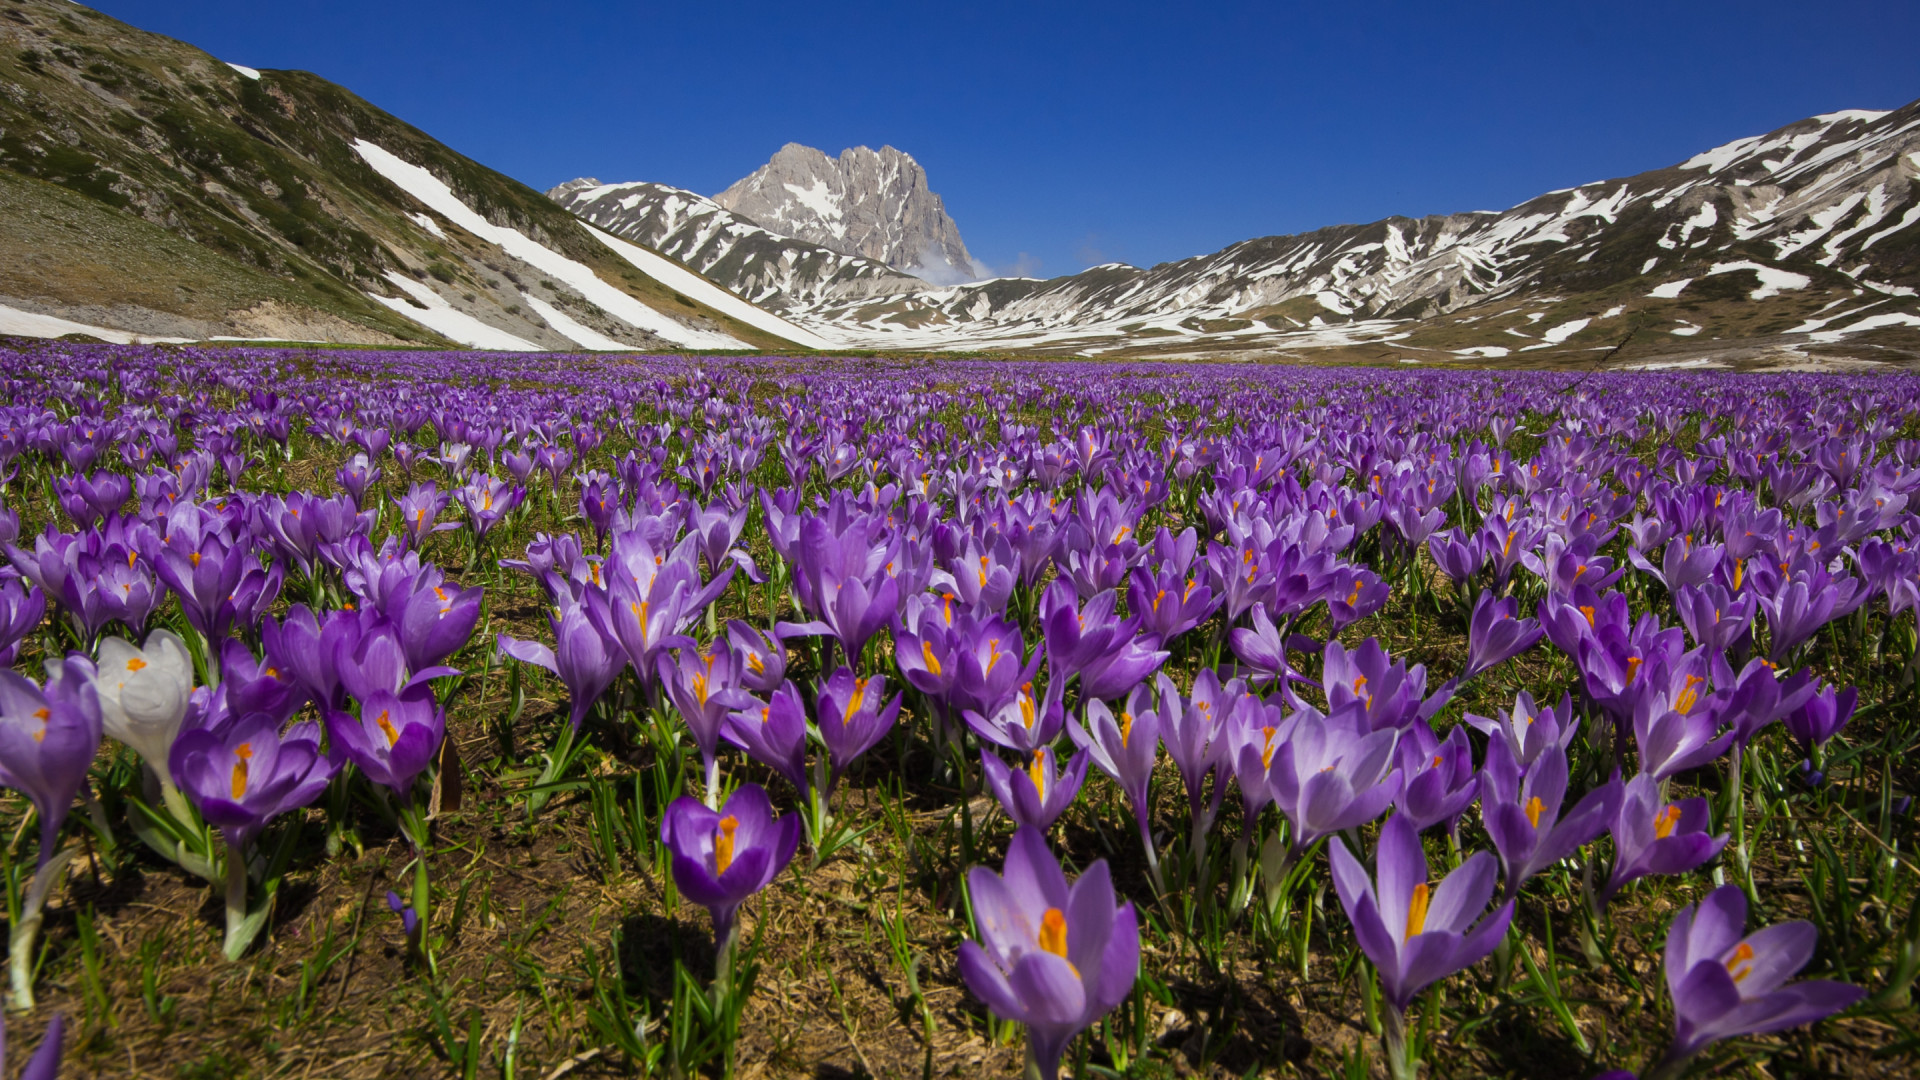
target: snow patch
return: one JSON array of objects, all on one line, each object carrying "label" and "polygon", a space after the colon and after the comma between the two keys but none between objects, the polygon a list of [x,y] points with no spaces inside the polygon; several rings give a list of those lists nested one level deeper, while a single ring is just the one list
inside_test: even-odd
[{"label": "snow patch", "polygon": [[1804,289],[1812,280],[1805,275],[1745,260],[1731,263],[1717,263],[1708,272],[1708,276],[1745,270],[1754,270],[1760,281],[1760,286],[1749,294],[1751,299],[1760,300],[1777,295],[1782,291]]},{"label": "snow patch", "polygon": [[381,147],[363,139],[354,141],[354,149],[375,171],[449,221],[581,293],[590,302],[613,317],[679,345],[695,349],[740,349],[748,346],[729,335],[686,326],[600,279],[589,267],[542,245],[516,230],[493,224],[467,206],[446,184],[427,169],[407,162]]},{"label": "snow patch", "polygon": [[446,239],[446,235],[435,220],[424,212],[416,212],[409,215],[410,219],[434,236],[441,239]]},{"label": "snow patch", "polygon": [[1810,335],[1810,341],[1829,343],[1835,342],[1847,335],[1892,326],[1909,326],[1920,327],[1920,316],[1902,312],[1888,312],[1872,316],[1848,326],[1833,330],[1823,330]]},{"label": "snow patch", "polygon": [[1683,369],[1714,368],[1725,366],[1715,361],[1704,357],[1685,360],[1673,361],[1655,361],[1629,365],[1625,365],[1625,370],[1634,370],[1649,371]]},{"label": "snow patch", "polygon": [[1895,224],[1871,235],[1861,243],[1859,250],[1863,252],[1880,240],[1911,225],[1920,219],[1920,201],[1909,207],[1900,220]]},{"label": "snow patch", "polygon": [[74,321],[0,305],[0,334],[39,338],[55,338],[71,334],[85,334],[114,344],[180,343],[192,340],[187,338],[146,336]]},{"label": "snow patch", "polygon": [[1659,285],[1646,295],[1652,298],[1669,299],[1677,298],[1681,293],[1694,279],[1690,278],[1685,278]]},{"label": "snow patch", "polygon": [[839,346],[820,335],[755,306],[706,279],[667,259],[582,222],[582,226],[595,238],[654,280],[713,309],[749,325],[808,349],[830,350]]},{"label": "snow patch", "polygon": [[786,182],[782,186],[800,202],[822,218],[839,218],[843,216],[838,198],[821,179],[814,178],[810,186],[803,188]]},{"label": "snow patch", "polygon": [[1586,328],[1591,322],[1592,318],[1582,318],[1549,328],[1543,335],[1543,341],[1552,344],[1561,344],[1577,333]]},{"label": "snow patch", "polygon": [[474,348],[507,351],[542,351],[539,346],[479,320],[454,308],[434,290],[410,279],[394,270],[387,270],[384,275],[387,280],[426,308],[417,307],[400,297],[385,297],[369,292],[369,297],[409,319],[453,340]]},{"label": "snow patch", "polygon": [[228,66],[241,75],[251,80],[258,81],[261,77],[261,72],[253,68],[229,62],[226,62]]},{"label": "snow patch", "polygon": [[1842,110],[1830,113],[1816,115],[1813,119],[1825,122],[1830,124],[1846,120],[1875,121],[1888,115],[1887,111],[1857,110]]},{"label": "snow patch", "polygon": [[635,347],[606,336],[578,322],[556,307],[523,291],[521,297],[551,328],[583,347],[598,351],[633,351]]}]

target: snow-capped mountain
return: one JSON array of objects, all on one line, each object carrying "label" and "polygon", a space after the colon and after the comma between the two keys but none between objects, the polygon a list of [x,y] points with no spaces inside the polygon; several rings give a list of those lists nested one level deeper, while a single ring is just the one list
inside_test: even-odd
[{"label": "snow-capped mountain", "polygon": [[1639,352],[1659,342],[1696,348],[1713,339],[1829,343],[1866,333],[1920,327],[1914,295],[1920,267],[1920,101],[1891,112],[1848,111],[1819,116],[1701,153],[1672,167],[1546,194],[1507,210],[1405,218],[1248,240],[1215,253],[1143,269],[1114,263],[1052,280],[1002,279],[940,287],[888,275],[876,262],[842,262],[766,217],[729,215],[719,202],[655,185],[574,186],[555,193],[563,205],[612,232],[647,243],[834,340],[866,348],[991,349],[1172,354],[1271,352],[1303,347],[1385,343],[1402,359],[1450,355],[1490,357],[1540,350],[1606,349],[1633,335]]},{"label": "snow-capped mountain", "polygon": [[789,142],[768,163],[712,198],[715,204],[783,235],[812,242],[834,251],[879,262],[936,284],[951,284],[985,277],[984,270],[971,258],[940,196],[929,190],[926,172],[911,156],[888,145],[876,151],[864,146],[844,149],[836,160],[813,148]]},{"label": "snow-capped mountain", "polygon": [[589,177],[563,183],[547,192],[556,202],[595,226],[658,251],[689,266],[745,298],[773,310],[812,310],[821,306],[913,292],[927,287],[927,282],[875,260],[842,253],[819,244],[772,232],[693,192],[647,181],[605,185]]}]

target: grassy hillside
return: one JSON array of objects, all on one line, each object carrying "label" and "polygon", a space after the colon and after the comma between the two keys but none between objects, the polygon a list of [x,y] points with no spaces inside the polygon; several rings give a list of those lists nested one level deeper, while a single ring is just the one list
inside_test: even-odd
[{"label": "grassy hillside", "polygon": [[759,348],[783,347],[783,342],[694,303],[640,274],[585,234],[572,216],[529,187],[471,161],[337,85],[306,72],[267,72],[255,80],[190,45],[142,31],[64,0],[0,0],[0,225],[10,266],[0,272],[0,289],[5,295],[236,325],[263,302],[354,325],[369,339],[438,342],[437,336],[373,302],[365,293],[393,294],[389,270],[428,284],[470,315],[541,345],[571,346],[522,307],[522,292],[539,297],[604,333],[643,347],[660,344],[612,319],[562,284],[547,281],[490,244],[450,228],[442,238],[411,218],[424,208],[372,170],[351,148],[364,138],[432,171],[489,221],[509,226],[594,269],[598,276],[682,322],[720,330]]}]

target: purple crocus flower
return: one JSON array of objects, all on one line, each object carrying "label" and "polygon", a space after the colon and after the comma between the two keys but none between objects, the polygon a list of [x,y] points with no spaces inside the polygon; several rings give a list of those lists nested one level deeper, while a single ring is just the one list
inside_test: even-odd
[{"label": "purple crocus flower", "polygon": [[408,664],[412,669],[421,670],[442,663],[467,643],[478,620],[484,589],[479,586],[464,588],[445,579],[433,567],[423,567],[410,583],[411,593],[399,592],[397,596],[406,596],[404,604],[390,604],[386,610],[397,626]]},{"label": "purple crocus flower", "polygon": [[898,606],[899,587],[896,579],[884,571],[888,549],[871,547],[858,526],[836,535],[826,518],[809,516],[801,522],[799,541],[795,549],[794,585],[803,605],[818,620],[798,627],[807,633],[831,635],[840,643],[849,663],[856,663],[869,638],[893,620]]},{"label": "purple crocus flower", "polygon": [[973,710],[984,715],[997,713],[1024,687],[1030,687],[1045,656],[1044,649],[1036,648],[1031,659],[1023,665],[1024,645],[1021,633],[1015,625],[997,616],[978,620],[956,612],[952,624],[956,674],[949,692],[949,705],[956,710]]},{"label": "purple crocus flower", "polygon": [[1024,769],[1009,766],[989,749],[982,748],[981,755],[985,783],[1017,826],[1030,826],[1045,832],[1072,803],[1084,781],[1090,760],[1087,753],[1076,754],[1064,772],[1060,771],[1051,747],[1042,747],[1032,752],[1031,763]]},{"label": "purple crocus flower", "polygon": [[102,736],[102,715],[89,664],[77,655],[49,664],[49,677],[44,688],[13,670],[0,670],[0,785],[20,791],[33,803],[40,826],[39,866],[44,866],[54,854],[61,825],[86,778]]},{"label": "purple crocus flower", "polygon": [[1343,839],[1330,844],[1330,861],[1336,891],[1362,949],[1379,973],[1383,997],[1401,1017],[1421,990],[1486,958],[1506,934],[1513,910],[1512,898],[1483,918],[1497,882],[1497,864],[1490,852],[1476,852],[1435,886],[1428,886],[1429,867],[1415,825],[1396,813],[1383,827],[1375,854],[1376,876],[1371,878]]},{"label": "purple crocus flower", "polygon": [[730,561],[741,567],[753,581],[764,580],[748,552],[735,547],[744,529],[750,508],[745,504],[731,511],[716,502],[703,509],[690,505],[687,514],[687,526],[690,533],[698,538],[698,546],[709,575],[719,574],[723,564]]},{"label": "purple crocus flower", "polygon": [[1292,699],[1292,691],[1285,681],[1291,674],[1281,630],[1273,622],[1263,605],[1257,603],[1251,610],[1251,628],[1235,628],[1228,634],[1228,642],[1235,655],[1246,668],[1265,681],[1279,685],[1288,698]]},{"label": "purple crocus flower", "polygon": [[1465,722],[1493,740],[1505,742],[1510,758],[1524,771],[1550,746],[1559,746],[1564,754],[1578,730],[1581,720],[1573,714],[1571,695],[1565,695],[1557,708],[1540,709],[1527,691],[1517,693],[1513,710],[1496,709],[1497,718],[1489,718],[1470,713],[1464,715]]},{"label": "purple crocus flower", "polygon": [[335,658],[342,652],[356,648],[364,631],[362,617],[353,611],[331,611],[322,619],[304,604],[294,604],[283,623],[268,618],[262,625],[262,640],[267,657],[274,667],[289,672],[318,704],[323,712],[344,706],[345,700]]},{"label": "purple crocus flower", "polygon": [[1453,726],[1445,740],[1439,740],[1426,721],[1415,721],[1402,735],[1397,748],[1399,764],[1406,783],[1396,802],[1396,817],[1406,818],[1420,832],[1445,822],[1452,830],[1460,816],[1479,793],[1480,779],[1474,765],[1472,750],[1463,725]]},{"label": "purple crocus flower", "polygon": [[518,640],[504,634],[498,635],[497,646],[501,654],[542,667],[558,676],[567,688],[570,702],[570,723],[575,733],[579,731],[587,714],[627,664],[627,657],[617,642],[606,636],[588,616],[584,608],[569,597],[549,620],[557,644],[552,648],[538,642]]},{"label": "purple crocus flower", "polygon": [[1633,713],[1633,735],[1639,751],[1640,770],[1662,779],[1718,759],[1734,741],[1738,732],[1724,725],[1730,693],[1707,693],[1707,663],[1703,650],[1696,649],[1673,664],[1659,663],[1643,678],[1644,687]]},{"label": "purple crocus flower", "polygon": [[1118,596],[1111,590],[1098,593],[1076,611],[1072,590],[1059,578],[1046,594],[1055,604],[1042,618],[1051,682],[1064,690],[1069,678],[1079,677],[1081,700],[1113,699],[1129,693],[1160,666],[1170,654],[1144,646],[1136,636],[1139,618],[1121,620],[1113,615]]},{"label": "purple crocus flower", "polygon": [[1783,664],[1791,653],[1830,621],[1850,613],[1865,599],[1865,592],[1854,578],[1834,576],[1817,567],[1811,572],[1796,573],[1792,579],[1782,582],[1772,595],[1761,595],[1758,601],[1770,631],[1769,659]]},{"label": "purple crocus flower", "polygon": [[341,487],[353,501],[357,509],[365,509],[367,492],[371,487],[379,482],[382,476],[382,470],[370,460],[366,453],[356,453],[337,471],[336,478]]},{"label": "purple crocus flower", "polygon": [[1482,810],[1487,828],[1504,867],[1507,898],[1514,898],[1525,881],[1604,833],[1617,816],[1624,786],[1617,774],[1605,784],[1588,793],[1563,816],[1562,811],[1569,779],[1565,750],[1555,744],[1546,748],[1523,777],[1504,740],[1491,741],[1483,774]]},{"label": "purple crocus flower", "polygon": [[772,693],[785,682],[787,659],[783,640],[777,629],[769,634],[737,618],[727,623],[727,640],[742,662],[739,678],[744,687],[755,693]]},{"label": "purple crocus flower", "polygon": [[614,514],[619,510],[619,498],[615,488],[615,479],[610,475],[600,470],[591,470],[579,478],[582,488],[578,506],[582,516],[593,529],[598,542],[604,542],[611,526]]},{"label": "purple crocus flower", "polygon": [[738,906],[772,882],[791,860],[800,839],[801,818],[791,813],[775,818],[771,802],[763,787],[750,783],[740,786],[720,809],[712,809],[685,795],[671,803],[662,819],[661,840],[670,849],[673,880],[680,894],[708,909],[712,919],[717,947],[725,950],[733,937]]},{"label": "purple crocus flower", "polygon": [[165,591],[157,586],[145,563],[132,557],[133,553],[116,544],[109,544],[99,558],[83,554],[77,562],[83,576],[69,581],[84,594],[78,606],[91,634],[97,634],[107,621],[116,620],[136,634],[142,633],[147,619],[165,598]]},{"label": "purple crocus flower", "polygon": [[1818,934],[1811,923],[1799,920],[1778,924],[1744,936],[1748,900],[1737,885],[1716,888],[1700,905],[1683,908],[1675,917],[1668,932],[1664,973],[1675,1010],[1675,1037],[1661,1063],[1648,1076],[1663,1078],[1678,1076],[1685,1062],[1715,1041],[1740,1036],[1769,1033],[1809,1024],[1852,1006],[1866,995],[1862,988],[1837,981],[1811,980],[1785,985],[1812,957]]},{"label": "purple crocus flower", "polygon": [[1257,830],[1259,813],[1272,800],[1271,771],[1279,749],[1290,737],[1294,719],[1286,715],[1279,704],[1248,695],[1241,698],[1229,721],[1227,732],[1229,747],[1227,760],[1242,797],[1245,824],[1244,838],[1252,838]]},{"label": "purple crocus flower", "polygon": [[198,728],[182,733],[172,746],[168,764],[181,790],[192,798],[207,823],[223,828],[232,857],[245,859],[245,852],[272,818],[311,803],[325,788],[336,768],[320,750],[320,726],[312,722],[299,723],[282,735],[277,719],[261,712],[239,718],[220,733]]},{"label": "purple crocus flower", "polygon": [[476,538],[483,538],[506,516],[514,511],[524,502],[526,491],[524,486],[507,482],[483,473],[475,473],[455,494],[455,498],[467,512],[471,527]]},{"label": "purple crocus flower", "polygon": [[338,497],[324,498],[293,490],[283,497],[272,497],[257,504],[256,512],[264,523],[263,531],[266,540],[280,557],[295,566],[303,576],[312,577],[317,570],[320,547],[341,543],[350,535],[363,534],[371,528],[372,513],[361,514],[350,500]]},{"label": "purple crocus flower", "polygon": [[1468,662],[1460,677],[1463,682],[1532,648],[1544,635],[1544,630],[1535,618],[1518,618],[1519,602],[1517,598],[1494,599],[1489,591],[1483,591],[1475,605],[1470,621],[1468,639]]},{"label": "purple crocus flower", "polygon": [[1828,683],[1783,718],[1788,731],[1805,749],[1810,756],[1841,730],[1852,716],[1858,700],[1858,687],[1850,687],[1837,693],[1832,685]]},{"label": "purple crocus flower", "polygon": [[693,648],[677,649],[672,659],[665,655],[659,656],[657,669],[660,682],[678,712],[692,734],[703,761],[705,780],[710,802],[718,797],[718,749],[722,728],[729,713],[752,705],[752,698],[739,684],[736,657],[724,643],[717,643],[703,653]]},{"label": "purple crocus flower", "polygon": [[750,758],[773,769],[792,783],[803,800],[808,796],[810,788],[805,757],[807,726],[806,706],[797,687],[789,681],[783,681],[772,693],[765,704],[754,702],[747,707],[728,713],[721,735],[747,752]]},{"label": "purple crocus flower", "polygon": [[[48,1022],[41,1043],[18,1076],[20,1080],[57,1080],[62,1057],[65,1021],[62,1014],[55,1013]],[[6,1041],[4,1016],[0,1016],[0,1062],[4,1062]]]},{"label": "purple crocus flower", "polygon": [[732,567],[701,588],[691,536],[669,551],[658,548],[637,529],[614,532],[604,570],[586,563],[589,574],[605,576],[605,588],[589,588],[582,594],[590,616],[604,633],[620,642],[641,679],[650,684],[657,670],[656,658],[663,649],[687,645],[681,631],[725,589],[733,573]]},{"label": "purple crocus flower", "polygon": [[[1648,677],[1653,670],[1672,669],[1684,651],[1685,635],[1680,628],[1661,628],[1657,617],[1646,613],[1627,628],[1624,600],[1617,592],[1607,596],[1602,617],[1589,626],[1593,635],[1579,641],[1573,654],[1583,674],[1585,685],[1591,697],[1617,720],[1625,721],[1633,716],[1645,702],[1655,681]],[[1603,616],[1609,610],[1619,617],[1612,620]],[[1577,609],[1580,616],[1588,614],[1586,605]],[[1570,609],[1564,604],[1558,610],[1563,616]]]},{"label": "purple crocus flower", "polygon": [[418,550],[431,534],[459,529],[459,522],[436,522],[439,516],[451,502],[451,495],[440,492],[434,481],[413,484],[404,495],[394,501],[400,516],[403,533],[410,548]]},{"label": "purple crocus flower", "polygon": [[1721,561],[1725,550],[1723,545],[1702,543],[1697,544],[1687,535],[1669,540],[1664,549],[1661,566],[1657,569],[1639,549],[1630,545],[1627,552],[1629,561],[1640,570],[1659,581],[1673,594],[1684,587],[1700,584],[1708,580]]},{"label": "purple crocus flower", "polygon": [[1296,856],[1324,835],[1370,822],[1384,813],[1401,792],[1404,774],[1396,765],[1394,751],[1399,732],[1392,729],[1369,731],[1358,718],[1324,718],[1311,709],[1296,713],[1291,737],[1281,746],[1268,773],[1276,806],[1290,824],[1290,851]]},{"label": "purple crocus flower", "polygon": [[1675,607],[1681,621],[1696,645],[1707,648],[1713,655],[1721,655],[1750,641],[1750,632],[1757,609],[1757,597],[1751,592],[1730,593],[1718,583],[1708,582],[1704,584],[1684,586],[1674,592]]},{"label": "purple crocus flower", "polygon": [[898,694],[885,703],[886,679],[879,675],[863,678],[856,677],[850,668],[842,666],[821,686],[816,702],[819,733],[828,750],[831,773],[822,795],[828,795],[852,762],[883,738],[892,727],[901,707],[902,695]]},{"label": "purple crocus flower", "polygon": [[[1228,723],[1245,690],[1238,678],[1223,685],[1211,670],[1202,670],[1196,678],[1191,698],[1183,698],[1164,674],[1155,677],[1160,696],[1159,720],[1163,741],[1180,774],[1188,794],[1194,842],[1196,846],[1212,826],[1224,796],[1224,770],[1231,767]],[[1204,792],[1207,774],[1217,773],[1210,802]]]},{"label": "purple crocus flower", "polygon": [[1221,606],[1210,587],[1195,576],[1181,577],[1180,573],[1163,570],[1157,575],[1140,566],[1130,573],[1127,592],[1129,610],[1142,620],[1142,626],[1160,645],[1169,642],[1205,621]]},{"label": "purple crocus flower", "polygon": [[1715,857],[1729,841],[1729,834],[1709,835],[1711,816],[1705,797],[1667,802],[1662,796],[1659,781],[1644,772],[1626,784],[1618,813],[1612,825],[1615,854],[1613,867],[1606,884],[1595,897],[1596,907],[1602,911],[1619,890],[1641,877],[1651,875],[1674,876],[1690,872]]},{"label": "purple crocus flower", "polygon": [[101,519],[116,514],[131,494],[131,482],[125,476],[102,470],[89,478],[78,475],[56,478],[54,484],[57,502],[64,513],[82,530],[90,529]]},{"label": "purple crocus flower", "polygon": [[1370,730],[1397,729],[1438,710],[1448,689],[1431,702],[1425,702],[1426,674],[1423,664],[1409,667],[1403,662],[1395,662],[1372,637],[1353,650],[1347,650],[1336,640],[1328,641],[1323,653],[1322,685],[1328,699],[1329,716],[1357,715]]},{"label": "purple crocus flower", "polygon": [[1152,841],[1150,787],[1160,745],[1160,720],[1153,707],[1153,694],[1146,686],[1135,688],[1117,718],[1105,703],[1096,700],[1087,703],[1086,716],[1090,731],[1073,722],[1066,731],[1082,756],[1121,786],[1131,805],[1150,863],[1157,869],[1157,855]]},{"label": "purple crocus flower", "polygon": [[[19,1080],[60,1080],[60,1060],[61,1046],[67,1033],[67,1019],[58,1013],[54,1013],[54,1019],[46,1021],[46,1034],[40,1035],[40,1046],[27,1061],[27,1067],[19,1069]],[[6,1019],[0,1016],[0,1061],[6,1061]]]},{"label": "purple crocus flower", "polygon": [[1477,536],[1466,536],[1460,530],[1449,529],[1431,534],[1427,539],[1429,553],[1442,573],[1456,586],[1465,586],[1485,564],[1486,556]]},{"label": "purple crocus flower", "polygon": [[1717,685],[1731,685],[1731,691],[1723,697],[1725,713],[1732,723],[1736,750],[1745,749],[1764,728],[1796,711],[1814,695],[1817,685],[1812,671],[1803,668],[1781,679],[1775,665],[1756,657],[1735,677],[1723,662],[1714,665],[1714,680]]},{"label": "purple crocus flower", "polygon": [[451,669],[435,668],[409,674],[398,638],[389,628],[379,628],[365,635],[351,650],[343,646],[334,659],[341,685],[360,708],[357,716],[340,709],[328,712],[325,717],[331,742],[371,779],[390,788],[406,802],[416,777],[431,763],[445,734],[445,715],[428,684],[432,678],[453,673]]},{"label": "purple crocus flower", "polygon": [[[220,660],[222,679],[219,691],[226,703],[228,717],[239,718],[256,713],[266,714],[278,722],[284,722],[308,700],[308,693],[291,671],[281,669],[270,659],[256,658],[248,646],[237,639],[230,638],[221,644]],[[151,652],[152,640],[151,634],[147,645]]]},{"label": "purple crocus flower", "polygon": [[401,919],[403,932],[410,943],[415,941],[419,926],[419,917],[417,911],[395,891],[389,890],[386,895],[389,910]]},{"label": "purple crocus flower", "polygon": [[[236,542],[222,530],[199,523],[204,511],[192,503],[177,504],[168,519],[169,531],[164,545],[157,550],[156,570],[161,580],[178,596],[185,616],[196,631],[210,640],[224,639],[239,613],[242,591],[249,601],[254,600],[269,571],[261,567],[249,544]],[[273,568],[273,591],[277,595],[279,578],[284,572],[276,562]],[[262,580],[243,590],[243,579],[258,574]]]},{"label": "purple crocus flower", "polygon": [[1106,861],[1097,859],[1071,887],[1038,828],[1022,827],[1011,841],[1003,875],[979,866],[969,872],[968,883],[978,940],[961,943],[958,964],[966,985],[1000,1017],[1027,1025],[1030,1057],[1043,1080],[1055,1080],[1066,1043],[1126,999],[1138,975],[1140,948],[1137,918],[1131,903],[1117,903]]},{"label": "purple crocus flower", "polygon": [[1331,632],[1336,634],[1345,627],[1382,609],[1389,597],[1392,588],[1368,568],[1343,566],[1335,570],[1328,580],[1325,597],[1328,608]]},{"label": "purple crocus flower", "polygon": [[921,595],[910,598],[903,609],[901,623],[894,635],[894,660],[904,679],[943,709],[958,676],[957,651],[961,644],[954,632],[953,596]]},{"label": "purple crocus flower", "polygon": [[989,716],[970,710],[964,713],[964,721],[982,740],[1023,755],[1050,744],[1057,739],[1066,723],[1065,711],[1056,684],[1049,686],[1042,700],[1030,683],[1021,688],[1012,700]]},{"label": "purple crocus flower", "polygon": [[18,581],[0,582],[0,667],[11,666],[17,658],[19,643],[41,624],[46,612],[46,595],[37,585],[30,585],[23,589]]}]

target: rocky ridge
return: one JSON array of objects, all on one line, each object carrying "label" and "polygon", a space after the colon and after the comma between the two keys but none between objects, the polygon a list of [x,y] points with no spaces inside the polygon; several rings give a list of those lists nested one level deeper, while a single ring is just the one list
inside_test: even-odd
[{"label": "rocky ridge", "polygon": [[1920,101],[1896,110],[1833,112],[1717,147],[1668,168],[1545,194],[1505,211],[1400,218],[1248,240],[1214,253],[1145,268],[1111,264],[1051,280],[1001,279],[939,287],[887,275],[877,263],[834,262],[831,253],[768,222],[729,216],[718,202],[657,185],[594,185],[559,194],[562,204],[610,231],[649,243],[826,336],[865,348],[978,349],[1131,355],[1255,355],[1361,345],[1400,360],[1488,359],[1610,350],[1632,336],[1631,352],[1657,356],[1714,342],[1763,341],[1785,349],[1871,342],[1920,352]]},{"label": "rocky ridge", "polygon": [[768,163],[712,198],[716,205],[782,235],[808,241],[837,252],[875,261],[941,286],[986,277],[984,269],[972,259],[940,196],[929,190],[926,172],[911,156],[888,145],[876,151],[864,146],[845,149],[836,159],[812,147],[789,143],[776,152]]}]

